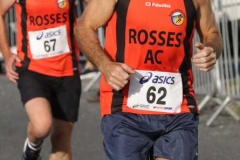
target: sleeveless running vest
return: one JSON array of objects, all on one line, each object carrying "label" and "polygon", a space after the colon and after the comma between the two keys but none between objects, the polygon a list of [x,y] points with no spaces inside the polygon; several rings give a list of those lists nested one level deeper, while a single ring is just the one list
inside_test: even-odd
[{"label": "sleeveless running vest", "polygon": [[106,27],[106,33],[105,50],[110,58],[117,62],[125,63],[136,70],[136,74],[132,75],[130,82],[120,91],[113,90],[106,82],[102,75],[100,88],[101,94],[100,104],[102,117],[107,114],[112,114],[120,112],[125,112],[139,114],[171,114],[186,113],[190,112],[195,113],[199,112],[197,107],[195,94],[193,88],[193,76],[191,66],[192,49],[193,51],[192,40],[194,34],[196,19],[196,10],[192,0],[179,0],[175,1],[157,0],[153,1],[145,0],[118,0],[113,14]]},{"label": "sleeveless running vest", "polygon": [[79,51],[74,39],[74,34],[73,29],[75,21],[75,0],[21,0],[14,6],[16,7],[17,29],[17,53],[22,61],[21,63],[16,63],[16,66],[23,68],[46,75],[59,77],[66,76],[70,76],[74,74],[74,70],[79,70]]}]

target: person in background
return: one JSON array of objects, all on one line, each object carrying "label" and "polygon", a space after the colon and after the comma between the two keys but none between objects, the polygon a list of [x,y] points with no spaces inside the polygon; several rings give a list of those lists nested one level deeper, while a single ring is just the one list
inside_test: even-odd
[{"label": "person in background", "polygon": [[[75,24],[75,0],[49,0],[45,1],[39,0],[32,1],[28,0],[0,0],[0,47],[5,61],[6,75],[9,80],[17,84],[25,110],[29,119],[27,131],[27,137],[24,146],[21,160],[41,160],[40,153],[44,139],[51,135],[52,150],[49,159],[52,160],[68,160],[72,159],[71,148],[71,140],[73,127],[78,118],[80,96],[81,94],[81,81],[79,77],[80,72],[79,61],[79,50],[75,41],[73,28]],[[8,10],[15,5],[17,21],[17,55],[12,53],[8,44],[4,17]]]},{"label": "person in background", "polygon": [[[155,160],[198,160],[198,134],[199,112],[194,91],[193,84],[192,61],[202,71],[207,72],[213,69],[222,50],[222,39],[216,24],[210,0],[183,0],[169,1],[161,0],[157,1],[121,0],[91,0],[85,9],[75,28],[75,36],[80,47],[88,60],[96,66],[102,74],[100,89],[100,103],[102,119],[102,130],[104,141],[104,148],[105,154],[108,160],[147,160],[150,153]],[[106,25],[105,44],[105,49],[102,48],[95,31],[100,27]],[[196,43],[194,47],[191,42],[196,28],[201,38],[201,42]],[[193,54],[193,47],[197,48],[197,53]]]},{"label": "person in background", "polygon": [[92,63],[87,60],[86,61],[84,66],[81,70],[80,75],[81,80],[85,80],[93,78],[97,73],[99,71],[95,68],[96,67],[92,65]]}]

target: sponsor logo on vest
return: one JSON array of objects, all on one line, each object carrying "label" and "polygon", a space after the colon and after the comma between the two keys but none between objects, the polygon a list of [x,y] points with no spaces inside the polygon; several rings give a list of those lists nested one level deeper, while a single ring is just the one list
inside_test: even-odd
[{"label": "sponsor logo on vest", "polygon": [[145,2],[145,6],[149,7],[153,7],[164,8],[171,8],[171,5],[163,3],[149,2]]},{"label": "sponsor logo on vest", "polygon": [[171,20],[174,25],[179,26],[183,24],[185,19],[185,15],[180,11],[175,11],[171,13]]},{"label": "sponsor logo on vest", "polygon": [[64,9],[67,5],[67,4],[66,0],[58,0],[57,3],[58,7],[62,9]]}]

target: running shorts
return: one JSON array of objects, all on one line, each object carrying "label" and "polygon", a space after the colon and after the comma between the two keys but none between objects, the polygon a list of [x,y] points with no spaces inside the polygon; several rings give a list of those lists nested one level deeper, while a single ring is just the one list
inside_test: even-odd
[{"label": "running shorts", "polygon": [[149,157],[159,158],[163,158],[173,160],[198,160],[198,128],[199,118],[198,114],[188,113],[173,115],[140,115],[128,113],[118,113],[116,114],[107,115],[102,118],[102,122],[101,126],[103,135],[104,147],[105,154],[108,160],[147,160],[152,159]]},{"label": "running shorts", "polygon": [[81,91],[81,82],[78,71],[75,72],[73,76],[61,77],[54,77],[41,74],[25,69],[17,68],[17,71],[19,75],[18,88],[20,92],[22,102],[25,106],[25,103],[34,98],[41,97],[46,98],[49,102],[51,106],[52,112],[53,117],[62,120],[72,122],[76,122],[78,118],[79,105],[80,101]]}]

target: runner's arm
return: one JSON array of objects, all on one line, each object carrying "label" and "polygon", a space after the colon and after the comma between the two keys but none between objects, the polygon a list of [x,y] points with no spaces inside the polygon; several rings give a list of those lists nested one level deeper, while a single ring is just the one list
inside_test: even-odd
[{"label": "runner's arm", "polygon": [[105,24],[113,14],[114,8],[117,1],[115,0],[90,0],[90,1],[87,5],[82,15],[78,21],[76,26],[75,27],[75,34],[76,40],[78,43],[83,53],[89,61],[95,65],[101,71],[105,64],[106,65],[110,61],[109,57],[106,55],[103,49],[100,44],[98,37],[96,33],[97,29]]},{"label": "runner's arm", "polygon": [[4,59],[6,59],[10,58],[12,54],[10,50],[10,48],[8,42],[7,34],[6,29],[5,19],[5,15],[11,7],[12,7],[16,0],[0,0],[0,15],[1,13],[0,18],[0,51],[2,52]]},{"label": "runner's arm", "polygon": [[220,55],[222,51],[222,41],[220,33],[216,23],[214,15],[211,4],[211,0],[195,0],[197,7],[197,29],[201,39],[202,43],[207,47],[212,47],[216,54],[217,59]]},{"label": "runner's arm", "polygon": [[0,0],[0,51],[1,51],[5,61],[5,65],[6,75],[10,81],[14,82],[15,84],[18,78],[18,73],[15,71],[13,67],[15,62],[16,61],[20,62],[20,58],[12,53],[9,46],[8,41],[6,29],[5,19],[5,15],[8,11],[14,4],[14,3],[18,1],[15,0]]}]

